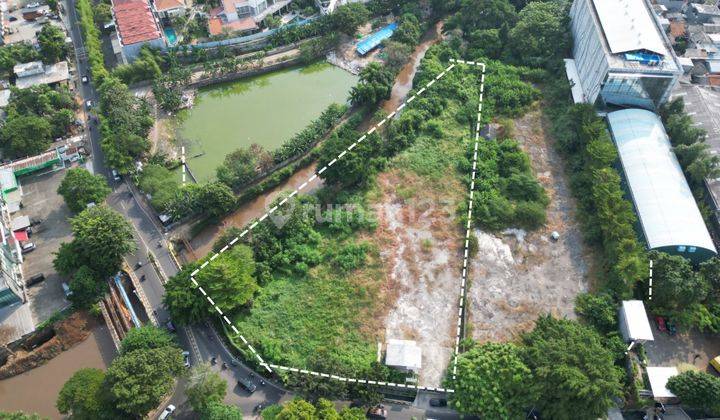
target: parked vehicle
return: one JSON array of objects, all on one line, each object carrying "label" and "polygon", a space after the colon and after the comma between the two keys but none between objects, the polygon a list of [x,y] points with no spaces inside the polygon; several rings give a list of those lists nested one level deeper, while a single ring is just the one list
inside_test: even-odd
[{"label": "parked vehicle", "polygon": [[39,273],[30,277],[26,282],[26,286],[31,286],[35,284],[39,283],[45,280],[45,277],[43,273]]},{"label": "parked vehicle", "polygon": [[86,76],[82,76],[81,80],[83,84],[87,84],[89,81],[89,80],[88,76],[84,75]]},{"label": "parked vehicle", "polygon": [[113,179],[116,181],[120,181],[121,179],[121,178],[117,170],[116,169],[112,169],[111,171]]},{"label": "parked vehicle", "polygon": [[184,366],[187,368],[191,367],[190,366],[190,357],[189,359],[190,352],[188,351],[183,351],[182,354],[184,362]]},{"label": "parked vehicle", "polygon": [[91,109],[93,105],[92,100],[88,100],[85,102],[86,108],[87,110]]},{"label": "parked vehicle", "polygon": [[664,317],[659,316],[655,316],[655,320],[658,331],[666,333],[668,332]]},{"label": "parked vehicle", "polygon": [[14,16],[11,16],[7,19],[11,22],[14,22],[18,20],[18,18]]},{"label": "parked vehicle", "polygon": [[167,329],[171,332],[175,332],[176,330],[176,328],[170,319],[166,324]]},{"label": "parked vehicle", "polygon": [[66,282],[63,282],[62,285],[63,290],[66,297],[70,297],[73,293],[69,286]]},{"label": "parked vehicle", "polygon": [[165,409],[158,418],[158,420],[167,420],[176,409],[175,405],[169,404]]},{"label": "parked vehicle", "polygon": [[714,358],[710,360],[710,364],[719,374],[720,372],[720,355],[719,355]]},{"label": "parked vehicle", "polygon": [[386,419],[387,417],[387,410],[384,405],[380,404],[379,404],[374,407],[369,408],[366,414],[367,419],[368,418],[375,419]]},{"label": "parked vehicle", "polygon": [[677,332],[676,324],[672,320],[668,319],[666,321],[666,325],[668,332],[668,333],[670,336],[674,336]]},{"label": "parked vehicle", "polygon": [[25,254],[34,251],[36,248],[35,244],[32,242],[25,242],[21,244],[21,250],[22,254]]},{"label": "parked vehicle", "polygon": [[246,378],[242,378],[237,381],[238,386],[241,388],[246,390],[250,394],[254,393],[257,388],[256,386],[250,379]]},{"label": "parked vehicle", "polygon": [[442,398],[431,398],[429,401],[429,405],[433,407],[446,407],[447,405],[447,400]]}]

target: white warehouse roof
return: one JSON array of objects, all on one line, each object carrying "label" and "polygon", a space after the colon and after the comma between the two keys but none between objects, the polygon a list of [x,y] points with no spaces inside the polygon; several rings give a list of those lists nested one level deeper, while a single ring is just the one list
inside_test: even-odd
[{"label": "white warehouse roof", "polygon": [[621,329],[623,335],[627,334],[626,341],[653,341],[654,337],[652,331],[644,306],[643,301],[639,300],[631,300],[629,301],[622,301],[622,311],[621,318],[625,325]]},{"label": "white warehouse roof", "polygon": [[644,49],[664,56],[669,53],[656,26],[654,19],[645,4],[645,0],[592,0],[611,52],[617,54]]},{"label": "white warehouse roof", "polygon": [[667,382],[672,377],[678,375],[678,370],[674,367],[647,367],[646,371],[654,399],[666,399],[677,398],[671,391],[667,389]]},{"label": "white warehouse roof", "polygon": [[693,196],[672,148],[659,116],[649,111],[638,109],[626,109],[608,113],[607,117],[633,199],[649,248],[684,246],[702,248],[717,253]]}]

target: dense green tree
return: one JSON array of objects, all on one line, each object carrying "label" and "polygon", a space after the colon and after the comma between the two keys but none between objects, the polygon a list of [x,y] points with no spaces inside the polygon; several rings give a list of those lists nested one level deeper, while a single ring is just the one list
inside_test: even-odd
[{"label": "dense green tree", "polygon": [[191,263],[186,265],[175,275],[171,277],[165,286],[165,294],[163,298],[164,305],[168,308],[173,322],[179,325],[189,325],[197,322],[207,317],[209,313],[210,308],[207,302],[199,297],[200,293],[190,280],[190,273],[199,267],[199,263]]},{"label": "dense green tree", "polygon": [[84,256],[80,254],[79,250],[74,242],[70,242],[68,243],[61,243],[59,249],[54,254],[53,266],[58,273],[65,277],[69,277],[84,264]]},{"label": "dense green tree", "polygon": [[711,298],[717,299],[720,295],[720,258],[714,257],[700,264],[699,269],[700,274],[703,278],[710,288]]},{"label": "dense green tree", "polygon": [[507,45],[511,54],[518,63],[525,65],[537,67],[544,67],[558,58],[564,57],[569,45],[568,38],[566,5],[562,2],[546,2],[536,1],[530,3],[520,11],[517,24],[509,31]]},{"label": "dense green tree", "polygon": [[706,298],[710,287],[706,280],[695,272],[690,261],[680,256],[667,254],[663,252],[652,251],[648,256],[653,262],[653,299],[649,302],[650,306],[662,311],[682,310],[692,304],[701,302]]},{"label": "dense green tree", "polygon": [[482,345],[478,345],[459,356],[457,378],[453,384],[455,392],[452,396],[451,406],[462,414],[475,415],[485,418],[513,418],[522,417],[523,411],[535,401],[528,384],[533,382],[531,371],[522,360],[520,351],[515,344],[507,343],[487,343]]},{"label": "dense green tree", "polygon": [[460,26],[465,32],[470,33],[479,29],[489,29],[498,28],[505,24],[508,27],[512,27],[517,19],[517,14],[514,7],[510,4],[508,0],[461,0],[460,11],[455,15],[455,19],[458,19]]},{"label": "dense green tree", "polygon": [[67,54],[66,36],[62,29],[54,25],[44,25],[37,35],[38,42],[42,59],[45,64],[52,64],[64,59]]},{"label": "dense green tree", "polygon": [[175,345],[173,338],[166,330],[150,325],[140,327],[130,330],[122,341],[120,350],[120,354],[123,355],[138,350],[146,350],[171,346]]},{"label": "dense green tree", "polygon": [[576,304],[575,311],[599,331],[605,334],[616,331],[618,327],[617,323],[616,306],[611,297],[606,294],[583,293],[576,297]]},{"label": "dense green tree", "polygon": [[[347,153],[320,175],[327,183],[347,187],[362,184],[370,180],[371,175],[381,166],[381,159],[376,156],[381,147],[382,140],[377,134],[373,133],[351,151]],[[337,158],[355,139],[339,137],[335,132],[331,137],[322,144],[318,161],[318,167],[324,167]]]},{"label": "dense green tree", "polygon": [[191,69],[173,65],[168,71],[156,76],[153,82],[153,93],[155,98],[163,109],[169,112],[175,112],[182,106],[182,97],[183,91],[189,82],[191,75]]},{"label": "dense green tree", "polygon": [[77,213],[85,209],[89,203],[101,204],[111,191],[104,177],[100,175],[94,175],[85,169],[80,167],[69,169],[66,174],[57,191],[64,199],[71,211]]},{"label": "dense green tree", "polygon": [[175,174],[163,166],[156,164],[149,164],[144,166],[141,174],[139,178],[139,186],[142,191],[149,194],[152,206],[160,212],[165,212],[180,189],[180,182]]},{"label": "dense green tree", "polygon": [[25,115],[23,116],[15,116],[7,119],[0,132],[3,142],[3,147],[11,157],[24,157],[38,154],[47,150],[51,143],[51,138],[52,128],[49,122],[45,119],[41,117],[33,115]]},{"label": "dense green tree", "polygon": [[93,269],[102,277],[114,274],[120,267],[123,256],[136,248],[130,225],[120,214],[104,205],[99,205],[86,209],[70,220],[73,236],[73,247],[79,254],[84,263]]},{"label": "dense green tree", "polygon": [[166,347],[138,350],[123,354],[115,359],[107,371],[106,377],[109,394],[117,408],[132,416],[143,416],[158,406],[164,396],[173,390],[174,383],[173,378],[180,374],[184,368],[180,349],[174,346],[166,346]]},{"label": "dense green tree", "polygon": [[225,312],[229,312],[246,304],[250,301],[258,287],[257,283],[254,277],[255,269],[255,263],[251,249],[244,245],[236,245],[211,262],[196,275],[196,279],[212,298],[218,307]]},{"label": "dense green tree", "polygon": [[500,34],[500,30],[496,29],[481,29],[472,32],[469,36],[468,41],[468,54],[473,57],[487,57],[493,59],[499,59],[503,51],[503,41]]},{"label": "dense green tree", "polygon": [[333,24],[335,29],[345,33],[348,35],[353,36],[359,26],[364,24],[370,19],[370,14],[366,7],[361,3],[351,3],[336,8],[332,15]]},{"label": "dense green tree", "polygon": [[43,420],[40,416],[36,414],[26,414],[20,411],[12,412],[6,412],[0,411],[0,419],[3,420]]},{"label": "dense green tree", "polygon": [[139,160],[142,156],[150,150],[150,143],[147,138],[134,134],[123,131],[116,131],[103,137],[101,144],[102,149],[105,154],[105,158],[108,165],[123,174],[131,173],[135,168],[135,161]]},{"label": "dense green tree", "polygon": [[570,320],[552,318],[551,316],[541,316],[537,321],[535,330],[523,336],[523,358],[535,377],[532,387],[540,397],[536,401],[536,406],[545,417],[561,420],[566,419],[575,419],[580,412],[585,418],[597,418],[605,415],[610,407],[614,405],[612,398],[621,395],[622,371],[614,365],[614,355],[606,348],[602,338],[595,330]]},{"label": "dense green tree", "polygon": [[222,403],[216,402],[211,402],[207,407],[203,414],[203,419],[208,420],[242,420],[243,418],[241,410],[235,406],[231,405],[227,405]]},{"label": "dense green tree", "polygon": [[390,71],[378,63],[371,63],[360,72],[358,84],[351,89],[350,96],[351,102],[355,105],[372,105],[378,103],[379,101],[389,99],[394,81],[394,76]]},{"label": "dense green tree", "polygon": [[407,13],[400,18],[398,27],[393,35],[393,39],[404,44],[411,46],[417,45],[422,34],[419,21],[415,15]]},{"label": "dense green tree", "polygon": [[0,71],[4,72],[6,78],[13,73],[13,68],[16,64],[29,62],[39,60],[40,58],[39,52],[29,43],[14,43],[16,44],[7,45],[0,47]]},{"label": "dense green tree", "polygon": [[103,411],[103,397],[105,374],[102,370],[94,368],[85,368],[77,371],[67,380],[59,392],[56,404],[58,410],[61,414],[68,415],[70,419],[83,420],[94,420],[100,418]]},{"label": "dense green tree", "polygon": [[720,378],[707,373],[690,370],[682,373],[669,379],[666,387],[677,396],[685,406],[706,410],[710,414],[720,414],[720,402],[717,397],[720,396]]},{"label": "dense green tree", "polygon": [[227,383],[223,378],[206,363],[202,363],[195,366],[190,370],[187,385],[185,391],[188,401],[195,412],[200,413],[206,412],[211,404],[222,402],[226,394]]},{"label": "dense green tree", "polygon": [[386,61],[386,66],[394,71],[399,71],[408,61],[413,51],[413,48],[406,44],[392,40],[386,40],[384,43],[384,52],[387,56]]},{"label": "dense green tree", "polygon": [[105,294],[108,289],[106,279],[100,276],[93,270],[89,267],[84,265],[79,267],[72,277],[69,286],[72,293],[68,298],[72,303],[79,307],[88,308],[95,304]]},{"label": "dense green tree", "polygon": [[259,156],[256,151],[249,148],[241,147],[225,156],[223,163],[216,170],[217,179],[232,188],[237,190],[244,186],[258,174],[257,169],[259,165]]},{"label": "dense green tree", "polygon": [[110,4],[101,2],[94,5],[93,11],[93,15],[95,23],[97,27],[102,28],[106,24],[112,21],[112,8]]},{"label": "dense green tree", "polygon": [[276,420],[311,420],[315,418],[316,408],[310,403],[301,399],[294,399],[284,405],[282,411],[276,416]]}]

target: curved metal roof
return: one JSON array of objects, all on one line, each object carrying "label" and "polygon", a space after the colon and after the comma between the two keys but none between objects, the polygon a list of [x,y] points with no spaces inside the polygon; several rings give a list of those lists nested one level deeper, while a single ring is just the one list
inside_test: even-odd
[{"label": "curved metal roof", "polygon": [[643,230],[650,249],[681,246],[704,248],[716,252],[715,248],[700,212],[675,155],[661,121],[658,116],[649,111],[638,109],[627,109],[609,113],[607,117],[618,152]]}]

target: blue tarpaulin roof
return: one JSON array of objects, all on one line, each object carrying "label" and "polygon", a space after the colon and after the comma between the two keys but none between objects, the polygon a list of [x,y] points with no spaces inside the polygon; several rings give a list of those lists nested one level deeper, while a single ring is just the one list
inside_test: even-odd
[{"label": "blue tarpaulin roof", "polygon": [[391,37],[397,28],[397,23],[393,23],[376,32],[375,32],[359,42],[356,47],[357,51],[360,55],[364,55],[382,43],[382,41]]}]

